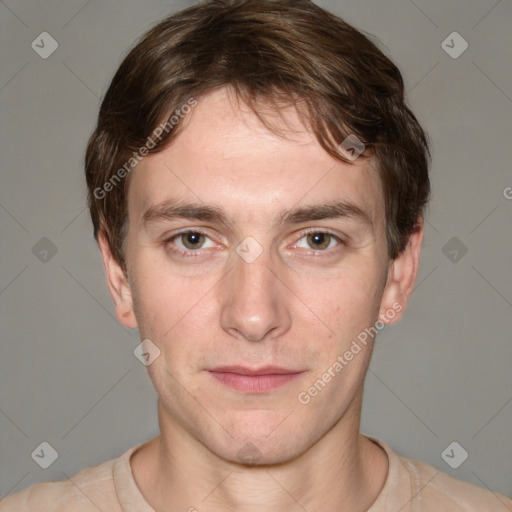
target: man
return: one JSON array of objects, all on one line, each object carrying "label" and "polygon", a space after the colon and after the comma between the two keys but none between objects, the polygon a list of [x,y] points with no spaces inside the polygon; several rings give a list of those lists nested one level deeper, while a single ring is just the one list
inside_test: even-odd
[{"label": "man", "polygon": [[384,443],[359,434],[363,385],[377,331],[401,318],[415,284],[423,235],[423,211],[429,196],[428,147],[425,134],[404,101],[403,83],[398,69],[360,32],[308,1],[218,0],[202,3],[166,19],[147,33],[121,64],[102,103],[97,126],[87,147],[86,170],[90,209],[118,319],[124,326],[141,330],[141,352],[158,396],[160,435],[95,468],[88,468],[66,482],[37,484],[3,501],[0,511],[266,511],[512,511],[511,500],[448,476],[425,464],[401,458]]}]

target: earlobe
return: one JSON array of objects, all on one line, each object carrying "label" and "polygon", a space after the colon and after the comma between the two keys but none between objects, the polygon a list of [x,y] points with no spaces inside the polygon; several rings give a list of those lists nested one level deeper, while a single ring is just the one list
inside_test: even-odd
[{"label": "earlobe", "polygon": [[416,282],[419,267],[421,246],[422,246],[424,234],[424,225],[422,219],[419,219],[416,229],[410,236],[406,247],[402,253],[390,263],[388,271],[388,277],[384,292],[382,297],[379,315],[380,320],[384,323],[390,325],[398,321],[401,317],[406,307],[408,300],[414,289]]},{"label": "earlobe", "polygon": [[130,285],[125,272],[113,256],[108,243],[104,230],[100,230],[98,234],[98,242],[105,269],[107,284],[115,305],[116,315],[120,323],[129,328],[137,328],[137,323],[133,307],[133,299]]}]

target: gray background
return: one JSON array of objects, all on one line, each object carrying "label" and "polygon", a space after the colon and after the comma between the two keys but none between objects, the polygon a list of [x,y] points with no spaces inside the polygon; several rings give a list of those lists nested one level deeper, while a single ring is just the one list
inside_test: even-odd
[{"label": "gray background", "polygon": [[[129,331],[116,322],[85,205],[85,186],[82,166],[85,143],[94,126],[100,100],[115,70],[134,40],[160,18],[192,2],[116,0],[51,0],[43,2],[8,0],[0,2],[0,132],[2,185],[0,195],[1,256],[0,303],[2,346],[0,400],[0,498],[38,481],[67,478],[86,466],[94,466],[157,434],[156,398],[145,369],[132,353],[139,341],[137,331]],[[318,2],[374,36],[403,71],[412,107],[431,136],[434,147],[432,175],[433,192],[418,284],[403,321],[380,334],[366,387],[362,432],[382,439],[402,455],[430,463],[444,472],[512,497],[512,345],[510,341],[512,325],[512,218],[511,125],[512,109],[511,42],[512,2],[508,0],[410,0],[324,1]],[[52,444],[60,457],[47,469],[41,469],[30,455],[43,440]],[[469,459],[453,471],[440,455],[453,440],[469,452]],[[43,30],[49,32],[60,46],[47,60],[40,57],[30,46]],[[470,44],[460,57],[453,59],[440,44],[455,30]],[[51,240],[58,252],[45,254],[36,245],[43,236]],[[460,48],[459,42],[447,40],[453,51]]]}]

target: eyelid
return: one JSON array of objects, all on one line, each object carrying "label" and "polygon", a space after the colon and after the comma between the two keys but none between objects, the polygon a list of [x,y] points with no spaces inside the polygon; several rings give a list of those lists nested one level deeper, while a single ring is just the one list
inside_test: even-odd
[{"label": "eyelid", "polygon": [[181,235],[193,232],[194,233],[198,233],[208,237],[213,240],[209,233],[210,232],[206,228],[198,227],[191,227],[189,228],[184,228],[172,233],[167,233],[162,236],[162,241],[169,241]]},{"label": "eyelid", "polygon": [[321,233],[328,234],[342,241],[341,235],[340,235],[336,232],[328,228],[320,227],[311,227],[309,228],[305,228],[305,229],[301,231],[302,235],[303,236],[312,233]]}]

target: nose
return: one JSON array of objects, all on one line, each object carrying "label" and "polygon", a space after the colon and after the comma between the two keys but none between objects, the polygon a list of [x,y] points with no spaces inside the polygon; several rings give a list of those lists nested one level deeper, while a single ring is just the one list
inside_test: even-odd
[{"label": "nose", "polygon": [[221,309],[220,320],[222,329],[237,338],[253,342],[262,341],[266,339],[279,337],[290,329],[292,319],[290,313],[290,292],[280,279],[275,265],[271,266],[271,262],[265,250],[256,260],[249,263],[235,253],[234,258],[234,266],[223,284],[221,292]]}]

